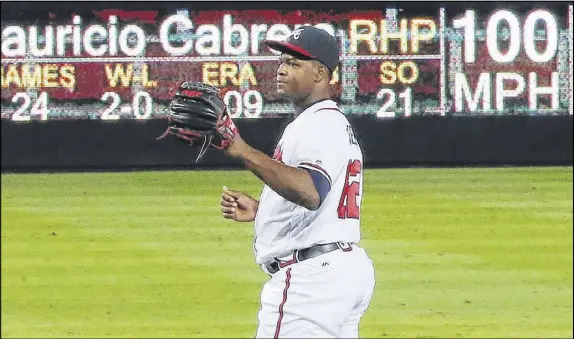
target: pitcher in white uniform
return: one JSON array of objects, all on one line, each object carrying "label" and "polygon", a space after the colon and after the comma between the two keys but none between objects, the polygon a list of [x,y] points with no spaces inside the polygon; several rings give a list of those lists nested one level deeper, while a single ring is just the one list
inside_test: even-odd
[{"label": "pitcher in white uniform", "polygon": [[277,73],[277,93],[294,104],[296,117],[285,129],[272,158],[249,146],[238,136],[226,151],[228,155],[240,160],[265,184],[259,201],[242,192],[224,188],[221,201],[222,217],[241,222],[255,222],[254,250],[256,261],[270,277],[261,291],[261,308],[258,314],[257,338],[357,338],[360,319],[369,306],[375,285],[374,267],[365,250],[357,245],[361,238],[360,223],[363,182],[363,155],[349,121],[330,97],[329,83],[333,72],[339,61],[339,50],[336,40],[326,31],[310,26],[304,26],[294,31],[285,41],[264,41],[267,46],[282,53]]}]

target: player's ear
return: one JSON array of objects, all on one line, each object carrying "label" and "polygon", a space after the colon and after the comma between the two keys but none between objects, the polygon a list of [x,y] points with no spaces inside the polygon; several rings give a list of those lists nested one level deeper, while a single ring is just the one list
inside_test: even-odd
[{"label": "player's ear", "polygon": [[320,82],[324,80],[322,79],[326,79],[328,81],[329,81],[330,73],[328,69],[324,65],[320,64],[316,65],[318,66],[315,73],[315,80],[316,82]]}]

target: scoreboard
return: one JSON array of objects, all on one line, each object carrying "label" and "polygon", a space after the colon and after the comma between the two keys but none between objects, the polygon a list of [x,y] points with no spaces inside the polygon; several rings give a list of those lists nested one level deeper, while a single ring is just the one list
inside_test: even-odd
[{"label": "scoreboard", "polygon": [[192,4],[169,10],[160,3],[148,2],[146,10],[99,9],[86,13],[47,11],[35,18],[3,15],[1,51],[1,117],[6,120],[21,121],[76,119],[94,119],[114,121],[128,119],[142,121],[165,117],[175,88],[183,81],[200,81],[225,89],[225,100],[233,118],[270,118],[292,113],[292,106],[276,95],[275,81],[279,55],[262,44],[265,39],[284,39],[300,26],[307,24],[326,30],[338,40],[342,59],[331,82],[332,94],[346,114],[387,118],[419,116],[486,115],[524,114],[529,115],[567,115],[573,113],[573,6],[569,3],[548,5],[540,2],[537,8],[524,10],[517,2],[510,8],[499,7],[497,3],[479,4],[480,8],[464,8],[455,3],[426,4],[424,13],[408,3],[393,5],[371,3],[378,8],[329,11],[262,9],[244,10],[206,10],[194,8]]}]

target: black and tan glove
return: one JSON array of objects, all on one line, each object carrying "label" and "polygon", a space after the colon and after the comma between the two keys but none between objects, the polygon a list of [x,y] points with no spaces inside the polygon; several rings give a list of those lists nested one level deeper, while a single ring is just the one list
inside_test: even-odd
[{"label": "black and tan glove", "polygon": [[168,116],[168,127],[164,134],[157,139],[162,139],[169,135],[172,135],[189,144],[195,146],[202,144],[196,162],[200,159],[210,147],[222,150],[226,149],[233,141],[238,133],[238,130],[227,111],[227,109],[219,90],[215,87],[199,82],[184,82],[179,87],[169,108],[170,112]]}]

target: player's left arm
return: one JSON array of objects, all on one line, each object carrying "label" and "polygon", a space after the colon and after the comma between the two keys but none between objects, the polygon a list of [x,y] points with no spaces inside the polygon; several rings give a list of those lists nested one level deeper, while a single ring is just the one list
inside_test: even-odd
[{"label": "player's left arm", "polygon": [[304,169],[288,166],[280,162],[274,160],[265,154],[247,144],[242,138],[238,135],[226,151],[228,155],[240,160],[244,163],[247,168],[272,189],[287,200],[310,210],[315,210],[320,207],[321,199],[310,172]]}]

